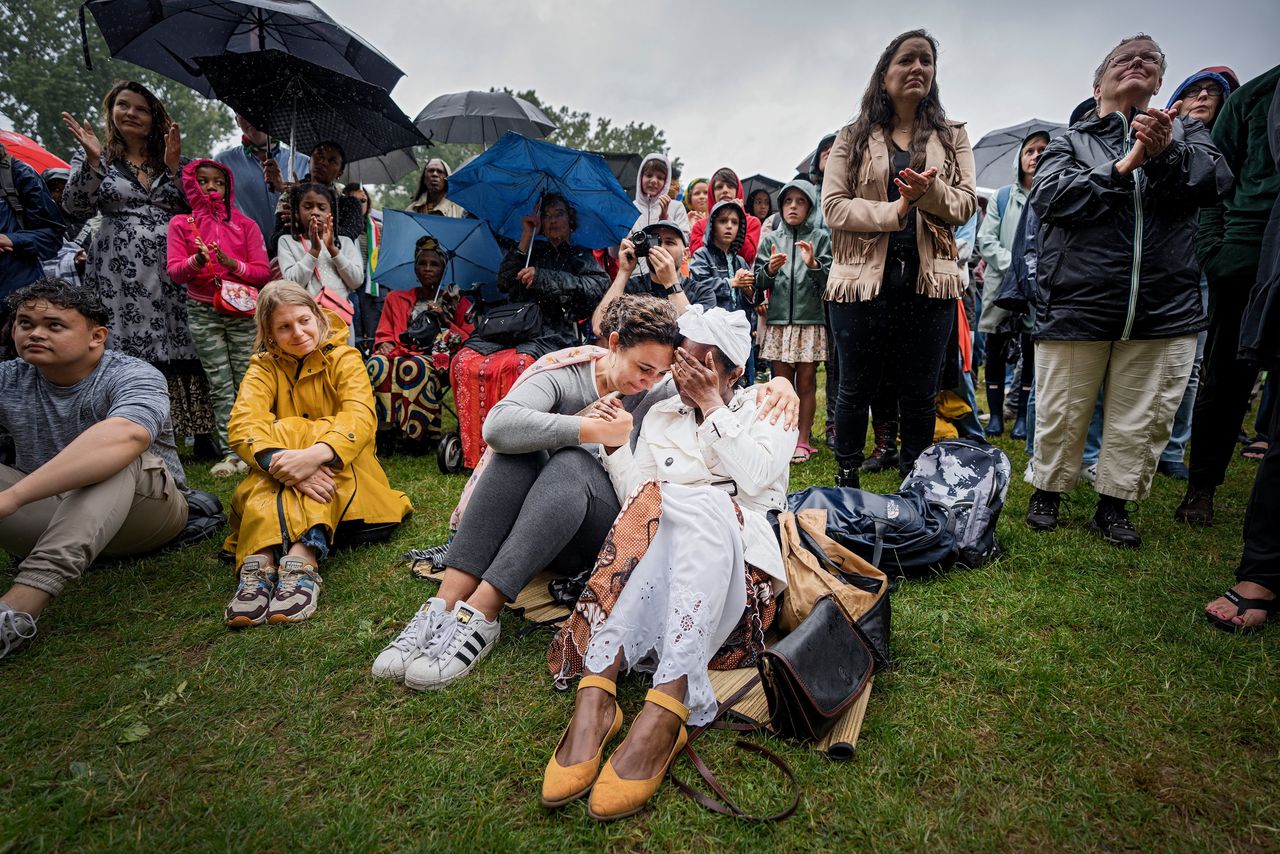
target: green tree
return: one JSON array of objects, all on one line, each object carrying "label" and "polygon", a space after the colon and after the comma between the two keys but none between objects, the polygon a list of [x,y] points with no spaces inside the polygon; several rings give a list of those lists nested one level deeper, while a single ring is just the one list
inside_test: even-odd
[{"label": "green tree", "polygon": [[205,156],[235,128],[231,112],[219,102],[208,100],[189,88],[127,62],[111,59],[107,47],[90,15],[88,22],[89,43],[94,69],[85,69],[77,12],[80,0],[8,0],[0,5],[0,110],[12,120],[16,130],[33,137],[52,151],[69,159],[77,147],[63,127],[59,114],[63,111],[93,122],[101,138],[104,134],[100,101],[116,80],[129,79],[142,83],[155,92],[181,127],[184,156]]},{"label": "green tree", "polygon": [[[668,152],[668,144],[663,131],[653,124],[632,122],[622,125],[615,124],[614,120],[564,106],[557,107],[544,103],[533,90],[517,91],[505,87],[500,90],[524,99],[535,105],[557,124],[557,129],[546,137],[547,141],[574,149],[610,153],[631,153]],[[481,144],[437,144],[430,147],[415,148],[415,155],[421,165],[433,157],[443,158],[454,170],[485,149]],[[395,184],[383,187],[376,206],[394,209],[405,209],[416,195],[420,172],[413,172]],[[678,158],[672,161],[678,166],[680,162]]]}]

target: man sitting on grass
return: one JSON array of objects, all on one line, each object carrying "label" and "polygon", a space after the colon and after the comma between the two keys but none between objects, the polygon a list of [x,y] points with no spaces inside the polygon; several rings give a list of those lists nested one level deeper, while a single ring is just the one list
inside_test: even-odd
[{"label": "man sitting on grass", "polygon": [[0,597],[0,658],[34,638],[38,616],[67,583],[80,577],[98,556],[147,553],[164,545],[184,529],[188,514],[184,473],[174,445],[166,380],[159,371],[141,360],[107,349],[109,313],[95,294],[57,279],[42,279],[8,297],[13,320],[13,342],[19,358],[0,364],[0,426],[14,437],[15,467],[0,465],[0,549],[22,557],[13,586]]}]

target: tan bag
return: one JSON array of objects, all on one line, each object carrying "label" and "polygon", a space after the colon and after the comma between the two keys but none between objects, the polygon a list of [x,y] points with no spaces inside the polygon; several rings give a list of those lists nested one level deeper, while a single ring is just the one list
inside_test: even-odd
[{"label": "tan bag", "polygon": [[[828,537],[826,533],[826,511],[821,509],[805,509],[796,514],[785,512],[779,516],[781,548],[788,585],[778,613],[779,624],[785,632],[795,629],[822,597],[830,595],[838,604],[850,622],[855,622],[872,608],[889,587],[886,575],[867,561]],[[844,574],[865,576],[881,582],[875,594],[845,582],[822,566],[817,557],[804,547],[800,530],[821,548],[828,560]]]}]

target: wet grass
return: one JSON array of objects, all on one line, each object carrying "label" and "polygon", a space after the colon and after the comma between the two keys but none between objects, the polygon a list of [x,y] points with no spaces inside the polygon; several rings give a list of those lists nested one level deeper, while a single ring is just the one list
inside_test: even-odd
[{"label": "wet grass", "polygon": [[[1280,850],[1280,626],[1253,637],[1230,637],[1205,623],[1200,606],[1230,584],[1254,465],[1237,459],[1220,494],[1218,524],[1191,531],[1171,521],[1181,485],[1162,477],[1133,519],[1147,542],[1137,553],[1108,548],[1084,529],[1094,500],[1084,487],[1065,504],[1068,524],[1056,534],[1034,535],[1021,521],[1031,488],[1016,478],[998,531],[1006,556],[986,567],[902,585],[893,602],[895,669],[878,677],[856,757],[840,765],[800,747],[773,741],[794,767],[804,789],[799,813],[782,824],[757,826],[713,816],[667,786],[646,813],[608,826],[591,822],[582,803],[548,813],[537,802],[541,771],[569,714],[572,699],[552,692],[545,670],[546,634],[514,640],[519,621],[507,615],[500,647],[468,680],[441,693],[417,695],[369,677],[369,663],[429,591],[397,563],[404,548],[439,542],[463,479],[440,475],[430,457],[387,460],[389,477],[409,491],[418,512],[389,544],[339,556],[327,566],[320,610],[308,624],[230,633],[219,622],[234,581],[211,544],[173,555],[100,567],[65,594],[45,616],[38,644],[0,665],[0,852],[156,850],[411,850],[470,847],[500,850],[969,850],[1018,849]],[[776,810],[786,793],[763,764],[735,753],[727,733],[709,735],[704,755],[749,809]],[[832,481],[835,463],[826,449],[794,473],[793,488]],[[229,498],[230,485],[202,475],[208,464],[190,464],[193,482]],[[624,683],[624,708],[634,712],[643,686]],[[1020,442],[1004,441],[1018,474],[1025,463]],[[877,474],[865,486],[891,492],[897,479]]]}]

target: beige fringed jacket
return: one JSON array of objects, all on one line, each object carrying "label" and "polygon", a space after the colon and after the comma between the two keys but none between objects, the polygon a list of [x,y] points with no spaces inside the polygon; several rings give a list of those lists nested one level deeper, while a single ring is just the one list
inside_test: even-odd
[{"label": "beige fringed jacket", "polygon": [[[832,234],[834,260],[825,292],[825,300],[845,302],[873,299],[879,292],[885,272],[890,232],[901,230],[905,222],[898,218],[897,203],[888,201],[890,156],[882,130],[873,130],[857,176],[850,175],[852,124],[840,130],[830,152],[822,190],[823,215]],[[921,261],[916,292],[935,298],[956,298],[964,291],[965,279],[958,260],[954,228],[964,224],[976,210],[975,166],[970,142],[962,123],[951,122],[957,156],[951,157],[935,134],[926,145],[926,168],[937,167],[939,175],[926,194],[918,200],[917,245]]]}]

